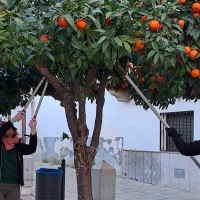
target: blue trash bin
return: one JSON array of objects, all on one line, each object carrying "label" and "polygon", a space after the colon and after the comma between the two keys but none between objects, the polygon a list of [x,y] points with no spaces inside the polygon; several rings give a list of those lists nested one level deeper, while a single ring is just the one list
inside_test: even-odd
[{"label": "blue trash bin", "polygon": [[51,169],[45,168],[41,168],[37,170],[36,171],[36,179],[35,196],[35,200],[61,200],[61,193],[62,175],[63,171],[58,169]]}]

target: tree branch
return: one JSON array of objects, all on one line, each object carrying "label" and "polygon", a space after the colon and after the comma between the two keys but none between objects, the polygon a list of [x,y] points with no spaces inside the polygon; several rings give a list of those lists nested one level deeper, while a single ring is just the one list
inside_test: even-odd
[{"label": "tree branch", "polygon": [[96,66],[95,66],[91,68],[88,72],[85,84],[84,86],[86,94],[88,93],[91,88],[91,86],[96,78],[96,68],[97,70]]},{"label": "tree branch", "polygon": [[59,95],[61,95],[63,91],[63,87],[59,82],[57,78],[52,74],[51,73],[48,69],[47,67],[43,67],[39,66],[35,61],[33,66],[46,78],[46,79],[49,83],[56,91]]},{"label": "tree branch", "polygon": [[91,146],[97,148],[99,144],[99,140],[101,128],[102,124],[103,110],[105,99],[105,89],[107,81],[108,76],[109,74],[107,73],[105,74],[103,74],[101,81],[100,79],[100,84],[98,90],[98,96],[96,100],[96,105],[97,103],[96,109],[96,113],[95,124],[92,138],[90,147]]}]

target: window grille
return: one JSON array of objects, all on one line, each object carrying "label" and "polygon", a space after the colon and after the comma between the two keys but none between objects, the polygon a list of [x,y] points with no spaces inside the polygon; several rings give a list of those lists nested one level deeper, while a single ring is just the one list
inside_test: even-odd
[{"label": "window grille", "polygon": [[[161,113],[161,115],[170,127],[174,127],[177,131],[178,133],[182,134],[182,137],[183,139],[186,143],[194,141],[194,111],[183,111],[181,112],[175,112],[165,113]],[[174,144],[173,139],[166,134],[166,131],[164,126],[161,122],[160,125],[160,139],[161,137],[160,144],[160,150],[173,151],[178,151]]]}]

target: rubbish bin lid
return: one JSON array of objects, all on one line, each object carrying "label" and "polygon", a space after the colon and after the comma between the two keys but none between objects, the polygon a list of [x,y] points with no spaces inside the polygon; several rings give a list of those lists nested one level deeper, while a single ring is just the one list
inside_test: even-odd
[{"label": "rubbish bin lid", "polygon": [[42,168],[39,169],[35,171],[40,174],[51,175],[60,175],[64,172],[62,170],[56,169]]}]

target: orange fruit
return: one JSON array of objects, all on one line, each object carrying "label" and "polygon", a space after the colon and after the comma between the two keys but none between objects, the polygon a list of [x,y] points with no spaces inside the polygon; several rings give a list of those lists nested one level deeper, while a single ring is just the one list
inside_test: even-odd
[{"label": "orange fruit", "polygon": [[160,25],[160,23],[156,20],[154,20],[150,22],[149,26],[151,30],[155,30],[159,29]]},{"label": "orange fruit", "polygon": [[160,82],[164,81],[164,77],[160,76],[157,76],[156,79],[159,83]]},{"label": "orange fruit", "polygon": [[78,28],[82,30],[85,29],[85,28],[87,24],[86,20],[80,18],[76,20],[75,24],[77,27]]},{"label": "orange fruit", "polygon": [[122,83],[121,86],[122,90],[123,89],[127,88],[126,84],[124,83]]},{"label": "orange fruit", "polygon": [[155,88],[155,86],[153,85],[152,86],[151,85],[149,89],[151,90],[154,90]]},{"label": "orange fruit", "polygon": [[110,85],[109,90],[112,90],[110,91],[114,90],[114,86]]},{"label": "orange fruit", "polygon": [[155,81],[155,77],[153,75],[150,79],[151,82]]},{"label": "orange fruit", "polygon": [[189,55],[190,51],[191,53],[191,48],[188,46],[183,47],[185,48],[185,53]]},{"label": "orange fruit", "polygon": [[160,22],[159,29],[162,29],[162,24]]},{"label": "orange fruit", "polygon": [[195,12],[199,12],[200,10],[200,3],[196,2],[192,4],[192,10]]},{"label": "orange fruit", "polygon": [[184,2],[185,4],[186,0],[179,0],[179,2],[183,4]]},{"label": "orange fruit", "polygon": [[198,51],[195,49],[193,50],[191,50],[189,54],[189,55],[192,60],[196,59],[197,53],[198,55]]},{"label": "orange fruit", "polygon": [[41,35],[40,37],[40,41],[41,39],[44,43],[45,42],[49,41],[49,39],[47,35]]},{"label": "orange fruit", "polygon": [[122,11],[121,13],[120,11],[119,16],[122,17],[123,15]]},{"label": "orange fruit", "polygon": [[109,17],[105,20],[104,25],[106,25],[110,24],[111,20],[111,18]]},{"label": "orange fruit", "polygon": [[192,69],[190,73],[191,75],[191,76],[195,78],[198,77],[199,77],[200,73],[199,69],[193,69],[193,71]]},{"label": "orange fruit", "polygon": [[200,13],[198,12],[196,12],[192,15],[195,17],[199,17],[200,15]]},{"label": "orange fruit", "polygon": [[119,88],[118,91],[119,92],[123,92],[123,88]]},{"label": "orange fruit", "polygon": [[143,45],[145,44],[141,42],[143,41],[139,39],[139,41],[138,39],[135,45],[135,48],[138,49],[143,49],[145,45]]},{"label": "orange fruit", "polygon": [[63,18],[60,16],[59,15],[57,19],[57,23],[60,27],[64,27],[68,26],[69,23],[68,22],[66,19],[67,18]]},{"label": "orange fruit", "polygon": [[179,27],[183,28],[185,23],[184,20],[177,20],[177,23],[181,26]]},{"label": "orange fruit", "polygon": [[141,5],[139,6],[141,6],[145,5],[144,4],[143,0],[142,2],[141,0],[139,4]]},{"label": "orange fruit", "polygon": [[140,83],[144,84],[145,83],[145,79],[143,78],[141,78],[140,81]]},{"label": "orange fruit", "polygon": [[139,71],[140,71],[142,67],[141,66],[137,66],[136,70]]},{"label": "orange fruit", "polygon": [[144,16],[141,17],[141,21],[144,22],[145,22],[147,18],[148,17],[144,15]]}]

